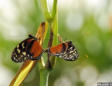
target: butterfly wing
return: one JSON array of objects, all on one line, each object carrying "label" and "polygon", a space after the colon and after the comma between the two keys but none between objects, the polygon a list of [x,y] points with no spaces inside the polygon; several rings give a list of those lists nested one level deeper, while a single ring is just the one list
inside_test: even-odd
[{"label": "butterfly wing", "polygon": [[77,51],[75,47],[70,40],[69,42],[65,43],[66,47],[65,51],[64,52],[59,54],[59,57],[69,61],[73,61],[77,59],[78,57],[79,56]]},{"label": "butterfly wing", "polygon": [[12,61],[17,62],[22,62],[26,60],[31,56],[28,52],[29,45],[30,45],[32,40],[33,39],[29,38],[27,39],[26,39],[23,41],[17,46],[15,46],[17,47],[13,50],[12,55],[11,57]]},{"label": "butterfly wing", "polygon": [[31,56],[29,59],[33,60],[37,60],[40,59],[41,56],[43,52],[43,50],[41,46],[38,41],[34,41],[32,45],[32,42],[31,45],[28,47],[31,49],[28,49]]},{"label": "butterfly wing", "polygon": [[49,51],[50,54],[64,59],[64,60],[71,61],[75,61],[78,57],[79,56],[77,51],[75,47],[72,43],[71,41],[67,42],[66,42],[58,45],[50,48]]},{"label": "butterfly wing", "polygon": [[14,50],[12,54],[12,57],[11,57],[14,62],[21,62],[25,61],[29,59],[32,60],[36,60],[40,59],[41,55],[43,52],[41,45],[39,43],[36,38],[30,35],[29,34],[29,38],[26,39],[19,44]]}]

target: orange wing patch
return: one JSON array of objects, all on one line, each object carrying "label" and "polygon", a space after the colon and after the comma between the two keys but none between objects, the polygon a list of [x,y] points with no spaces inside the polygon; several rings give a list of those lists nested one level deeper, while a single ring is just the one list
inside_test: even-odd
[{"label": "orange wing patch", "polygon": [[51,47],[50,50],[51,53],[52,51],[52,54],[56,54],[62,52],[63,48],[63,46],[64,45],[60,44],[59,45]]},{"label": "orange wing patch", "polygon": [[77,59],[79,55],[76,48],[75,47],[72,43],[72,41],[67,41],[69,42],[62,43],[53,47],[52,47],[45,51],[54,56],[56,56],[68,61],[75,61]]},{"label": "orange wing patch", "polygon": [[33,54],[33,58],[36,58],[41,55],[42,51],[42,47],[40,46],[39,42],[35,41],[34,42],[31,48],[30,53]]},{"label": "orange wing patch", "polygon": [[11,59],[13,60],[11,61],[18,62],[23,62],[27,60],[36,60],[40,59],[41,55],[43,52],[43,50],[38,41],[39,40],[34,37],[30,35],[29,36],[29,37],[21,42],[20,44],[19,42],[19,46],[18,44],[14,49],[12,53]]}]

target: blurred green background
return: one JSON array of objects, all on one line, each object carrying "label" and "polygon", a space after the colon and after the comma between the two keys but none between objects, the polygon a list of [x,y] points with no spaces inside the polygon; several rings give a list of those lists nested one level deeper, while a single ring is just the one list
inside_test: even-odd
[{"label": "blurred green background", "polygon": [[[51,73],[49,79],[49,86],[97,86],[97,82],[102,82],[106,81],[107,82],[112,81],[112,0],[65,0],[58,0],[58,25],[59,29],[58,31],[65,41],[70,40],[72,40],[78,50],[79,54],[79,58],[77,61],[73,62],[65,61],[61,59],[58,58],[55,67]],[[35,35],[37,28],[41,22],[45,21],[44,15],[43,14],[41,10],[40,1],[32,0],[0,0],[0,86],[8,86],[11,81],[18,70],[20,68],[21,64],[17,64],[11,61],[10,57],[13,49],[18,43],[26,38],[27,38],[28,34],[32,34]],[[39,74],[38,63],[36,66],[28,76],[25,80],[21,86],[39,86]],[[53,0],[46,0],[48,1],[49,9],[53,6],[51,5]]]}]

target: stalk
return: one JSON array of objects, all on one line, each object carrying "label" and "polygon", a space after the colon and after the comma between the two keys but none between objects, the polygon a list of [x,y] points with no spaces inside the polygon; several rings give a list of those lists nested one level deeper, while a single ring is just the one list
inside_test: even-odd
[{"label": "stalk", "polygon": [[[50,39],[48,45],[48,47],[52,47],[50,46],[55,45],[57,44],[57,40],[58,28],[58,22],[57,7],[57,0],[55,0],[53,1],[53,5],[51,13],[49,12],[47,4],[47,0],[41,0],[41,6],[45,17],[48,22],[48,23],[50,27],[50,32],[53,34],[50,34]],[[54,66],[56,61],[55,58],[55,57],[48,56],[48,60],[47,63],[44,64],[46,64],[44,68],[40,69],[40,86],[48,86],[48,82],[50,73],[50,70],[51,72]]]}]

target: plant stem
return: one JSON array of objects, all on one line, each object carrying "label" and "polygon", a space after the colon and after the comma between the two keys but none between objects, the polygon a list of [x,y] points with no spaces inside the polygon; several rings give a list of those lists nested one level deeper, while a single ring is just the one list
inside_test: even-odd
[{"label": "plant stem", "polygon": [[50,13],[48,9],[47,2],[47,0],[41,0],[41,4],[42,10],[46,19],[48,22],[52,22],[56,14],[57,10],[57,0],[54,0],[53,3],[52,12]]},{"label": "plant stem", "polygon": [[51,17],[54,18],[57,13],[57,0],[54,0],[53,5],[53,7]]},{"label": "plant stem", "polygon": [[43,69],[41,69],[40,72],[40,86],[48,86],[48,82],[49,74],[49,70]]},{"label": "plant stem", "polygon": [[[43,12],[45,17],[48,22],[49,26],[50,24],[50,29],[53,33],[53,36],[52,45],[56,45],[57,44],[57,40],[58,28],[58,21],[57,6],[57,0],[54,0],[53,3],[52,12],[50,13],[47,6],[47,0],[41,0],[41,4]],[[49,68],[48,67],[50,66],[46,66],[48,64],[44,63],[46,64],[44,68],[41,68],[40,71],[40,86],[48,86],[48,80],[50,72]],[[53,68],[56,60],[55,61],[55,57],[50,57],[50,60],[51,68]]]},{"label": "plant stem", "polygon": [[41,0],[41,4],[42,10],[47,21],[48,19],[48,22],[51,18],[51,15],[48,9],[47,4],[47,0]]},{"label": "plant stem", "polygon": [[[57,40],[58,28],[58,16],[56,11],[56,15],[51,25],[51,29],[53,29],[50,31],[53,31],[53,41],[52,46],[57,44]],[[56,62],[56,60],[54,56],[51,56],[50,59],[51,67],[53,68]]]}]

